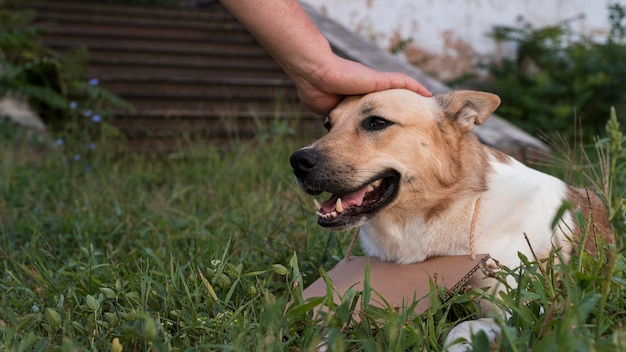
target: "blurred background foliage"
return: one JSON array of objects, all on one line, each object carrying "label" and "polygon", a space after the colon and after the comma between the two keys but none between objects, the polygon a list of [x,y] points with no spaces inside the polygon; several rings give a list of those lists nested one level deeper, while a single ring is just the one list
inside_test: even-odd
[{"label": "blurred background foliage", "polygon": [[597,135],[603,133],[604,125],[609,116],[611,107],[615,107],[619,116],[626,106],[626,11],[623,5],[616,3],[609,3],[610,32],[602,39],[580,36],[571,27],[573,19],[563,21],[553,26],[535,28],[521,17],[515,26],[495,26],[489,36],[503,44],[513,44],[515,51],[513,56],[498,60],[483,62],[477,67],[477,71],[487,72],[490,78],[490,89],[501,97],[503,102],[496,113],[534,135],[540,131],[553,138],[558,133],[560,137],[573,141],[579,127],[584,140],[589,141]]},{"label": "blurred background foliage", "polygon": [[74,115],[78,105],[88,105],[93,109],[106,111],[113,107],[132,108],[124,100],[97,85],[95,81],[86,77],[86,71],[88,60],[88,51],[83,47],[64,53],[60,53],[43,44],[41,40],[46,33],[44,27],[34,22],[36,13],[20,0],[0,0],[0,97],[11,96],[26,99],[39,114],[47,125],[53,128],[61,126],[63,120]]}]

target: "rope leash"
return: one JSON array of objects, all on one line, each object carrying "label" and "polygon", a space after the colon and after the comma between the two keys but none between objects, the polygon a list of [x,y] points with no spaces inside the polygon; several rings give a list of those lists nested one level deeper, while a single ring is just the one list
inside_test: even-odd
[{"label": "rope leash", "polygon": [[347,250],[346,255],[345,261],[347,262],[350,261],[351,254],[356,245],[359,233],[359,230],[357,229],[354,234],[352,238],[351,242]]},{"label": "rope leash", "polygon": [[470,256],[473,261],[476,257],[475,254],[475,245],[476,229],[476,225],[478,220],[478,216],[480,209],[481,197],[478,197],[474,205],[474,208],[470,225],[469,241],[470,251]]}]

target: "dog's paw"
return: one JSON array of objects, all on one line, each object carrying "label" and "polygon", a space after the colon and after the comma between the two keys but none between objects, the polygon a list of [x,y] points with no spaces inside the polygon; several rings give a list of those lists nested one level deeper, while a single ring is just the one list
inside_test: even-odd
[{"label": "dog's paw", "polygon": [[471,346],[472,336],[480,332],[484,332],[491,343],[494,342],[497,335],[501,334],[501,329],[493,319],[489,318],[483,318],[477,320],[467,321],[459,324],[452,329],[446,338],[444,345],[444,351],[451,352],[463,352],[472,350]]}]

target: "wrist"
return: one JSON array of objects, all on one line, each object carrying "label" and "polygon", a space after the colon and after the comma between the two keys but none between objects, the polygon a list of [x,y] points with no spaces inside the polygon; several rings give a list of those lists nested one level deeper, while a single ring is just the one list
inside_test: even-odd
[{"label": "wrist", "polygon": [[295,83],[298,84],[302,81],[308,82],[314,84],[320,80],[333,66],[336,56],[333,52],[330,45],[326,39],[320,33],[320,37],[316,40],[314,45],[310,45],[314,41],[306,41],[309,43],[300,48],[296,54],[288,53],[275,59]]}]

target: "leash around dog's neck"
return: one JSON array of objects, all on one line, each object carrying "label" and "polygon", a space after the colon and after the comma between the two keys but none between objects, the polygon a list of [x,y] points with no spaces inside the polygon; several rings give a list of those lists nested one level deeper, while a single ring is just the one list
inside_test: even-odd
[{"label": "leash around dog's neck", "polygon": [[481,197],[479,196],[475,202],[472,216],[470,224],[469,238],[470,254],[471,260],[475,260],[476,256],[475,255],[475,245],[476,229],[476,225],[478,220],[478,216],[480,209]]},{"label": "leash around dog's neck", "polygon": [[[476,229],[476,225],[478,220],[478,216],[480,209],[481,197],[479,196],[474,204],[472,216],[470,224],[469,237],[470,256],[472,260],[475,260],[475,245]],[[345,261],[350,261],[351,254],[353,250],[356,245],[359,233],[359,230],[356,230],[354,235],[348,248],[346,254]]]},{"label": "leash around dog's neck", "polygon": [[352,238],[351,242],[347,250],[346,254],[345,261],[350,261],[351,254],[353,250],[356,245],[359,233],[359,230],[357,229],[354,234]]}]

